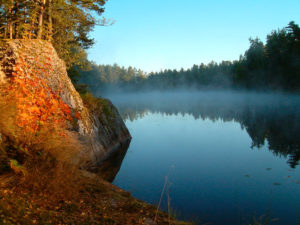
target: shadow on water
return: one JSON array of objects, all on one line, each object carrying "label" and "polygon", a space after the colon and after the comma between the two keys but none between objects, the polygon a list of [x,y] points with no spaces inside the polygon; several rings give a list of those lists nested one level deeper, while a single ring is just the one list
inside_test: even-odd
[{"label": "shadow on water", "polygon": [[96,171],[92,171],[98,173],[102,178],[112,183],[120,169],[124,158],[126,154],[130,144],[131,139],[129,139],[121,143],[118,147],[107,159],[102,162],[100,166],[98,166]]},{"label": "shadow on water", "polygon": [[297,166],[300,159],[300,96],[293,95],[273,94],[242,93],[226,92],[208,92],[202,93],[198,92],[186,93],[177,93],[161,93],[141,94],[137,95],[131,94],[119,96],[110,96],[110,98],[118,108],[124,120],[135,120],[144,116],[149,112],[169,115],[186,114],[191,115],[196,119],[208,119],[214,121],[221,119],[223,121],[234,121],[239,123],[243,130],[244,128],[252,139],[252,147],[261,148],[267,141],[269,149],[275,155],[288,157],[288,163],[293,169]]}]

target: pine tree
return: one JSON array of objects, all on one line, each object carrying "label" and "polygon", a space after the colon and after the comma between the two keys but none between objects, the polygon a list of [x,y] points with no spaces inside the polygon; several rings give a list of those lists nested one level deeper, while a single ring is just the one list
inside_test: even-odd
[{"label": "pine tree", "polygon": [[77,64],[83,64],[86,57],[85,49],[89,48],[94,43],[93,39],[89,37],[89,33],[97,25],[105,25],[102,20],[97,20],[97,16],[100,16],[104,11],[103,7],[106,1],[107,0],[16,0],[0,0],[0,38],[5,39],[42,39],[52,41],[60,57],[65,60],[68,67]]}]

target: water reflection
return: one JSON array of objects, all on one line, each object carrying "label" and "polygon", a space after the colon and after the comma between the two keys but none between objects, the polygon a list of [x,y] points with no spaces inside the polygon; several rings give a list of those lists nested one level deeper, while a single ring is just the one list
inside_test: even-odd
[{"label": "water reflection", "polygon": [[123,142],[118,146],[116,148],[111,154],[109,157],[93,170],[92,171],[97,173],[99,175],[104,179],[110,182],[113,182],[121,167],[124,158],[127,152],[131,140],[129,139]]},{"label": "water reflection", "polygon": [[295,95],[267,94],[219,92],[209,93],[175,93],[163,94],[157,93],[138,95],[110,96],[114,104],[116,104],[124,120],[128,120],[132,121],[145,116],[148,112],[169,115],[187,114],[192,116],[196,119],[208,119],[214,121],[218,120],[227,121],[234,121],[239,123],[242,129],[246,130],[252,140],[252,147],[259,148],[268,142],[268,147],[275,155],[288,157],[288,163],[293,169],[297,166],[300,159],[300,97]]}]

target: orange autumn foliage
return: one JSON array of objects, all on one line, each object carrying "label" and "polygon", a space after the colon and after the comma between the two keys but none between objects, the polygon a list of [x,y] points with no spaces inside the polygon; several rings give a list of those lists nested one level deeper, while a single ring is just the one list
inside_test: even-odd
[{"label": "orange autumn foliage", "polygon": [[[51,58],[47,56],[47,62],[37,62],[37,68],[31,68],[26,61],[26,56],[20,53],[11,76],[11,80],[3,94],[7,102],[14,102],[16,106],[16,114],[15,121],[16,129],[21,128],[22,132],[26,133],[29,132],[33,134],[38,133],[43,126],[48,126],[54,129],[60,130],[66,128],[68,121],[72,121],[72,113],[71,109],[58,95],[54,93],[45,80],[41,79],[38,74],[42,73],[48,77],[51,66]],[[65,134],[60,131],[61,136]],[[79,118],[77,114],[75,118]]]},{"label": "orange autumn foliage", "polygon": [[[74,189],[77,169],[86,161],[85,154],[81,152],[84,147],[81,142],[77,133],[73,131],[74,122],[71,120],[76,119],[75,112],[64,102],[60,96],[60,91],[66,91],[61,88],[50,88],[57,85],[56,83],[48,83],[47,78],[53,74],[52,70],[53,64],[48,58],[42,55],[34,60],[32,55],[26,55],[26,49],[19,49],[15,52],[18,56],[15,62],[12,60],[14,66],[12,72],[7,74],[8,80],[0,84],[0,141],[2,146],[0,146],[0,162],[3,169],[0,168],[0,187],[2,184],[8,187],[21,187],[36,191],[37,193],[43,191],[51,193],[51,196],[58,196],[75,195],[78,189]],[[13,178],[6,180],[7,174]],[[66,185],[67,182],[70,186]]]}]

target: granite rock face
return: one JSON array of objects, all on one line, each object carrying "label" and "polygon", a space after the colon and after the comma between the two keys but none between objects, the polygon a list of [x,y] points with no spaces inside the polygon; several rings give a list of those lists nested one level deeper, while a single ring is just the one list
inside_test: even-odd
[{"label": "granite rock face", "polygon": [[7,78],[11,77],[17,60],[20,54],[25,55],[26,63],[31,67],[41,67],[46,60],[50,69],[47,74],[39,74],[40,78],[46,81],[50,88],[58,95],[75,111],[80,113],[81,117],[77,122],[75,130],[79,135],[85,146],[84,151],[85,155],[88,155],[86,166],[90,169],[96,168],[104,160],[110,156],[114,151],[118,150],[123,143],[131,140],[130,134],[118,112],[118,111],[109,100],[104,100],[106,107],[110,113],[97,113],[90,112],[84,105],[81,97],[75,89],[67,74],[66,67],[64,61],[59,58],[51,43],[41,40],[0,40],[0,83],[7,82]]}]

